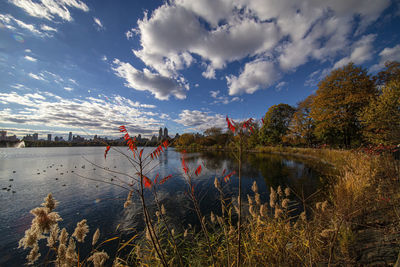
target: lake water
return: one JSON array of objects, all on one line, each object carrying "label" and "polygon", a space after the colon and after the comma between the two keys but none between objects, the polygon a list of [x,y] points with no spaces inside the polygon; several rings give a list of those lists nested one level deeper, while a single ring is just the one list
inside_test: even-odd
[{"label": "lake water", "polygon": [[[89,237],[99,227],[103,238],[115,236],[116,229],[140,228],[142,224],[140,206],[135,203],[127,209],[122,209],[128,192],[122,188],[101,182],[86,179],[79,176],[115,183],[121,178],[129,182],[125,177],[108,172],[94,165],[98,165],[132,175],[136,172],[123,155],[111,150],[105,160],[103,147],[64,147],[60,148],[0,148],[0,266],[20,266],[24,263],[27,252],[17,248],[18,240],[22,238],[33,217],[29,212],[33,208],[39,206],[48,193],[53,193],[54,198],[60,202],[56,210],[63,219],[59,227],[66,227],[69,233],[73,232],[77,222],[87,218],[90,229]],[[250,154],[245,157],[242,170],[244,196],[249,193],[253,180],[257,182],[262,200],[267,201],[270,187],[289,186],[299,191],[303,190],[306,196],[317,189],[321,175],[308,164],[297,159],[266,154]],[[186,227],[188,223],[196,224],[191,203],[187,196],[187,187],[184,181],[180,154],[172,148],[169,149],[147,167],[149,177],[153,179],[158,172],[161,178],[171,174],[172,178],[158,188],[158,194],[161,202],[165,205],[168,214],[178,227]],[[201,175],[195,178],[195,190],[200,200],[203,214],[213,211],[219,214],[218,194],[213,184],[216,176],[221,178],[224,169],[229,172],[238,168],[230,153],[186,153],[186,162],[193,171],[200,163],[204,167]],[[238,187],[237,176],[233,176],[223,189],[228,194],[235,195]],[[145,148],[144,154],[151,152],[154,148]],[[125,148],[121,147],[120,151],[128,153]]]}]

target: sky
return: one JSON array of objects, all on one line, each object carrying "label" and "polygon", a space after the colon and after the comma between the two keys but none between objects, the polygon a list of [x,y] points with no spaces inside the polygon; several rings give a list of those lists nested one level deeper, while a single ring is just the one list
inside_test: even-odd
[{"label": "sky", "polygon": [[214,126],[226,128],[225,116],[238,120],[250,118],[260,119],[273,104],[286,103],[294,106],[316,90],[318,82],[332,70],[352,62],[369,70],[371,75],[381,71],[386,60],[400,60],[400,0],[386,0],[178,0],[164,1],[146,0],[140,1],[112,0],[2,0],[0,4],[0,128],[20,137],[37,132],[40,138],[46,138],[48,133],[66,137],[69,131],[82,135],[119,136],[118,126],[125,125],[132,135],[150,136],[158,133],[159,127],[167,127],[172,137],[175,133],[200,132]]}]

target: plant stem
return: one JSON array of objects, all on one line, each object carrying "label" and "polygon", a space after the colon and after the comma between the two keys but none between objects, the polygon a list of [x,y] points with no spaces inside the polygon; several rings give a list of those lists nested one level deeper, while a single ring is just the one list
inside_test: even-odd
[{"label": "plant stem", "polygon": [[237,247],[238,245],[237,252],[237,266],[240,266],[241,256],[241,215],[242,201],[241,194],[242,186],[241,175],[242,155],[242,150],[243,142],[242,138],[243,134],[242,135],[242,130],[240,130],[239,137],[239,153],[238,157],[239,165],[238,173],[239,179],[238,200],[239,211],[238,218],[238,224],[237,228],[238,234]]}]

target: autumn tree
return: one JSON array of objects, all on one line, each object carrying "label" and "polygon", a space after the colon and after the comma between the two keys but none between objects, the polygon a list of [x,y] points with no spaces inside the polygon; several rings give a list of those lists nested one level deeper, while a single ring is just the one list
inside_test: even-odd
[{"label": "autumn tree", "polygon": [[391,81],[396,80],[400,81],[400,63],[396,61],[388,61],[386,62],[385,63],[385,68],[377,74],[374,78],[375,81],[378,86],[388,85]]},{"label": "autumn tree", "polygon": [[311,105],[313,101],[314,95],[310,95],[304,100],[298,103],[295,111],[289,125],[289,134],[284,138],[290,142],[290,143],[295,144],[305,144],[309,146],[313,143],[315,139],[314,130],[315,127],[314,122],[310,115]]},{"label": "autumn tree", "polygon": [[177,145],[184,146],[188,146],[194,143],[195,141],[195,135],[191,133],[183,133],[176,142]]},{"label": "autumn tree", "polygon": [[315,122],[315,133],[322,141],[334,145],[343,145],[349,148],[353,143],[361,142],[360,125],[358,117],[359,112],[368,105],[370,100],[376,96],[376,89],[372,80],[365,69],[354,65],[352,62],[345,66],[334,70],[318,84],[318,89],[311,105],[311,117]]},{"label": "autumn tree", "polygon": [[393,80],[383,87],[381,93],[377,98],[372,100],[370,103],[361,113],[360,119],[363,126],[363,134],[369,142],[374,144],[395,145],[400,144],[400,80]]},{"label": "autumn tree", "polygon": [[278,105],[274,105],[269,108],[263,119],[264,123],[259,132],[259,137],[262,144],[277,144],[281,142],[283,136],[287,134],[289,124],[295,111],[295,109],[290,105],[282,103]]}]

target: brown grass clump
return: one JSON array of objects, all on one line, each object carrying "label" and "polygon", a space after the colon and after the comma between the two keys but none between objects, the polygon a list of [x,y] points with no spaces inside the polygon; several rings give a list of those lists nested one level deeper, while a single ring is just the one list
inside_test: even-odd
[{"label": "brown grass clump", "polygon": [[[86,235],[89,231],[89,228],[85,219],[77,223],[77,226],[72,235],[68,238],[69,234],[64,227],[60,232],[58,222],[62,220],[58,213],[53,211],[56,207],[58,202],[53,198],[52,194],[48,194],[41,206],[32,210],[31,213],[35,216],[32,221],[30,228],[25,231],[25,235],[19,242],[19,248],[23,248],[26,249],[31,248],[30,252],[27,257],[28,264],[33,264],[39,260],[41,256],[40,249],[40,240],[47,239],[46,246],[49,250],[44,260],[45,265],[51,264],[55,266],[84,266],[90,258],[95,266],[104,266],[105,261],[108,259],[108,255],[104,252],[98,252],[96,247],[93,249],[88,259],[80,259],[77,250],[75,240],[83,244]],[[100,233],[98,228],[94,234],[92,243],[93,247],[97,243]],[[54,258],[52,259],[49,257],[51,254]]]}]

